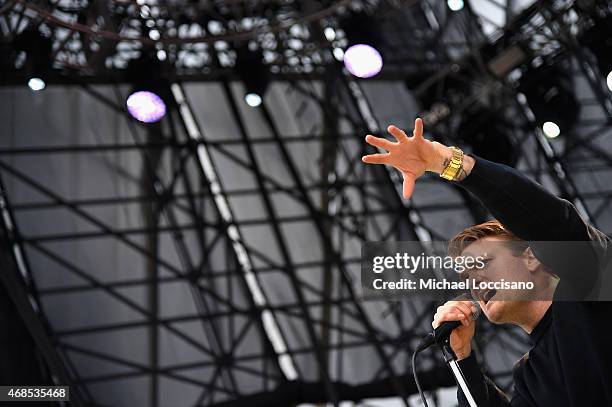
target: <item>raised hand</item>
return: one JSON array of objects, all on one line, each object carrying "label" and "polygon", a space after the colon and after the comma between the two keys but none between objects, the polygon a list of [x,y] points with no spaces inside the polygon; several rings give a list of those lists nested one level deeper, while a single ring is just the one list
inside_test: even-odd
[{"label": "raised hand", "polygon": [[439,143],[428,140],[423,137],[423,121],[417,117],[412,137],[408,137],[404,131],[392,125],[387,128],[388,132],[395,138],[396,142],[370,135],[366,135],[366,142],[370,145],[384,149],[387,153],[370,154],[362,157],[362,161],[369,164],[382,164],[391,165],[402,173],[403,179],[403,196],[407,199],[411,197],[414,190],[415,181],[427,171],[431,171],[441,173],[445,168],[444,160],[452,154],[448,148]]},{"label": "raised hand", "polygon": [[452,300],[437,308],[437,311],[432,322],[432,326],[435,330],[442,322],[449,321],[460,321],[462,325],[453,330],[449,339],[451,347],[459,360],[466,358],[471,354],[471,340],[475,333],[475,322],[471,316],[476,312],[476,307],[469,301],[460,301]]}]

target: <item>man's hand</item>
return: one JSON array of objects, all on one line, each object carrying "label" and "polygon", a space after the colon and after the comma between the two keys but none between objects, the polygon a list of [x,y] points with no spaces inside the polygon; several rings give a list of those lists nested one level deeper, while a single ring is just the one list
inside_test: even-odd
[{"label": "man's hand", "polygon": [[[395,138],[396,142],[370,135],[366,135],[366,142],[371,145],[389,151],[386,153],[372,154],[362,157],[363,162],[371,164],[382,164],[391,165],[403,174],[403,194],[404,198],[410,198],[413,192],[416,180],[427,171],[442,173],[452,156],[452,150],[442,144],[428,140],[423,137],[423,121],[418,117],[415,122],[415,126],[412,137],[408,137],[404,131],[392,125],[386,130]],[[466,167],[464,158],[464,170]]]},{"label": "man's hand", "polygon": [[443,321],[460,321],[462,325],[453,330],[450,337],[450,344],[459,361],[466,358],[471,354],[471,340],[475,332],[475,322],[472,318],[473,313],[477,311],[471,301],[459,301],[453,300],[447,302],[438,308],[431,325],[435,330]]}]

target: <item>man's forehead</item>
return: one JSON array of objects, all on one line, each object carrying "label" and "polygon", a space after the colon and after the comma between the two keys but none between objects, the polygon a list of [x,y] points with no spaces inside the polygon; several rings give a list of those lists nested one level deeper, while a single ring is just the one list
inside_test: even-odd
[{"label": "man's forehead", "polygon": [[506,242],[509,240],[499,237],[491,236],[479,239],[471,243],[462,251],[461,256],[471,256],[473,257],[482,256],[486,254],[492,254],[504,246],[500,243]]}]

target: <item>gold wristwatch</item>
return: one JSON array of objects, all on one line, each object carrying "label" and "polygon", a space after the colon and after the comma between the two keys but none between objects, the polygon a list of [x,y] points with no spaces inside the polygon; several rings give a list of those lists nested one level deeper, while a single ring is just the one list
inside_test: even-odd
[{"label": "gold wristwatch", "polygon": [[463,165],[463,150],[453,146],[449,148],[452,150],[452,156],[448,164],[440,175],[440,177],[448,180],[453,181],[457,179],[459,175]]}]

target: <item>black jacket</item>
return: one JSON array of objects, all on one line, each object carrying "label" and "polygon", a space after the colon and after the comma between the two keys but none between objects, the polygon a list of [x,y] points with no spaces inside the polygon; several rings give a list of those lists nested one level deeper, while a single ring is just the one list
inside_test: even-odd
[{"label": "black jacket", "polygon": [[[560,278],[552,305],[529,336],[533,347],[514,367],[514,390],[512,396],[507,396],[482,374],[473,355],[459,362],[478,407],[497,406],[583,407],[594,406],[612,406],[612,338],[609,326],[612,322],[612,302],[578,301],[567,301],[559,299],[568,292],[570,296],[591,291],[599,282],[603,265],[608,259],[610,239],[599,231],[585,223],[571,203],[555,196],[514,169],[476,157],[476,163],[471,174],[459,184],[477,197],[496,219],[521,239],[535,243],[532,248],[540,261],[550,267]],[[584,245],[576,244],[561,257],[557,251],[538,246],[538,241],[565,241],[584,242]],[[458,395],[460,405],[469,406],[460,389]]]}]

